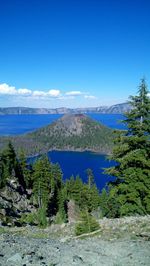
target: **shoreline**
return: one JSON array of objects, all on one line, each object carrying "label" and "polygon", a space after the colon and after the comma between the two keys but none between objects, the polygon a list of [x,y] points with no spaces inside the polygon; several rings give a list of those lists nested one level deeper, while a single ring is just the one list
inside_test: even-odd
[{"label": "shoreline", "polygon": [[105,156],[109,156],[112,154],[110,153],[105,153],[97,150],[83,149],[61,149],[53,148],[55,149],[51,149],[47,151],[43,152],[33,155],[28,155],[27,158],[32,158],[36,157],[41,156],[44,154],[48,154],[50,152],[77,152],[81,153],[88,152],[86,153],[90,152],[89,153],[97,154]]},{"label": "shoreline", "polygon": [[53,148],[55,149],[51,149],[47,152],[57,151],[64,152],[79,152],[83,153],[84,152],[89,152],[102,155],[106,155],[106,156],[111,154],[104,152],[103,152],[99,150],[89,149],[80,149],[82,148],[76,149],[73,148],[69,149],[61,149]]}]

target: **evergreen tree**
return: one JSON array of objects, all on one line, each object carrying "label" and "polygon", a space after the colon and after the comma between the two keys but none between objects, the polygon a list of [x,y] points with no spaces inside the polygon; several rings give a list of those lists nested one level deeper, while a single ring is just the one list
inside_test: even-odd
[{"label": "evergreen tree", "polygon": [[[65,221],[65,214],[63,208],[63,206],[64,202],[60,202],[60,201],[63,197],[61,189],[62,183],[62,173],[60,168],[58,164],[54,164],[50,163],[48,157],[46,156],[42,156],[41,158],[37,159],[33,166],[33,195],[39,210],[37,215],[40,215],[39,220],[39,221],[43,221],[43,226],[46,220],[46,216],[50,216],[49,217],[56,214],[59,210],[61,215],[62,220],[64,219]],[[41,222],[40,223],[41,226]]]},{"label": "evergreen tree", "polygon": [[26,187],[27,188],[32,188],[31,172],[31,170],[28,164],[27,163],[27,159],[25,155],[25,153],[23,149],[21,149],[19,153],[19,159],[20,171],[23,177]]},{"label": "evergreen tree", "polygon": [[51,164],[51,191],[52,195],[54,193],[59,193],[57,192],[61,189],[62,183],[62,172],[60,167],[58,163],[54,164]]},{"label": "evergreen tree", "polygon": [[88,178],[88,182],[89,190],[91,188],[94,183],[94,176],[92,171],[89,167],[86,171]]},{"label": "evergreen tree", "polygon": [[60,198],[62,186],[62,172],[60,167],[58,163],[55,164],[49,164],[51,165],[50,170],[50,178],[49,182],[50,192],[50,199],[48,207],[48,212],[49,216],[57,215],[56,214],[59,208],[60,204]]},{"label": "evergreen tree", "polygon": [[130,96],[130,103],[132,107],[132,111],[125,113],[126,119],[122,122],[126,124],[128,129],[117,134],[115,142],[115,146],[111,158],[117,162],[115,166],[110,168],[106,170],[106,173],[116,177],[115,182],[111,182],[109,196],[109,200],[112,204],[112,209],[115,209],[114,216],[131,215],[136,213],[142,215],[150,212],[150,99],[148,95],[148,90],[144,79],[143,78],[139,87],[138,96]]},{"label": "evergreen tree", "polygon": [[8,180],[12,178],[17,178],[20,185],[21,185],[20,188],[22,192],[25,191],[26,186],[23,175],[22,173],[20,164],[18,160],[13,146],[11,142],[9,142],[6,148],[5,148],[0,156],[0,182],[2,186],[5,186]]},{"label": "evergreen tree", "polygon": [[[85,184],[83,182],[79,175],[75,178],[72,176],[69,181],[68,179],[65,184],[65,186],[68,200],[73,199],[78,206],[79,206],[80,210],[87,210],[90,212],[93,210],[97,209],[99,205],[99,192],[94,182],[94,177],[92,173],[92,177],[93,181],[91,180],[89,184],[89,182]],[[93,171],[90,171],[90,175],[92,172]],[[89,185],[90,183],[90,187]]]},{"label": "evergreen tree", "polygon": [[81,221],[80,222],[76,224],[75,231],[76,235],[81,235],[83,234],[92,232],[98,230],[100,228],[98,223],[92,215],[86,210],[81,213],[81,218],[80,216]]},{"label": "evergreen tree", "polygon": [[8,165],[9,177],[14,176],[15,176],[15,169],[17,162],[16,154],[13,146],[11,142],[9,140],[9,142],[6,148],[4,149],[3,154],[3,158],[4,164],[7,164]]},{"label": "evergreen tree", "polygon": [[110,209],[108,207],[108,194],[105,188],[103,188],[101,193],[100,196],[100,208],[102,217],[107,216],[110,211]]},{"label": "evergreen tree", "polygon": [[111,185],[109,185],[109,192],[104,188],[101,193],[100,196],[100,212],[103,218],[104,216],[110,218],[114,217],[118,217],[120,216],[119,211],[119,206],[120,206],[118,202],[117,201],[116,191],[114,186],[113,185],[113,189],[111,189]]},{"label": "evergreen tree", "polygon": [[67,222],[67,194],[66,187],[64,187],[59,191],[58,198],[58,211],[56,217],[56,223],[63,223]]},{"label": "evergreen tree", "polygon": [[46,156],[42,156],[44,157],[37,159],[33,167],[34,172],[33,175],[33,191],[34,197],[38,206],[38,208],[47,208],[49,198],[50,182],[51,177],[50,170],[50,164],[48,159]]},{"label": "evergreen tree", "polygon": [[3,157],[3,153],[1,154],[0,155],[0,188],[6,187],[5,186],[6,184],[8,179],[10,178],[10,175],[8,162],[4,156]]},{"label": "evergreen tree", "polygon": [[71,199],[75,200],[76,204],[80,205],[81,197],[81,192],[83,188],[83,184],[82,180],[78,174],[75,179],[74,176],[71,176],[69,180],[66,180],[65,186],[66,186],[67,193],[69,201]]}]

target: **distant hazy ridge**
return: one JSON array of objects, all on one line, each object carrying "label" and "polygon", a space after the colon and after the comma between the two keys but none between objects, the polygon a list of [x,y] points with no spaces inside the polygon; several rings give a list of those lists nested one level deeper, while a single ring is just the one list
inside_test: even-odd
[{"label": "distant hazy ridge", "polygon": [[48,109],[50,108],[36,108],[20,107],[16,107],[0,108],[0,115],[11,114],[57,114],[76,113],[98,113],[117,114],[121,114],[125,112],[130,110],[131,108],[129,104],[130,103],[120,103],[122,104],[118,104],[110,106],[106,106],[81,108],[76,108],[74,109],[62,107],[63,108]]}]

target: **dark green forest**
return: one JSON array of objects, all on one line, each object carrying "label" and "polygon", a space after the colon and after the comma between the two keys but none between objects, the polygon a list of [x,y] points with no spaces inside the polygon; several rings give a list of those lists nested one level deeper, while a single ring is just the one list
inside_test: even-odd
[{"label": "dark green forest", "polygon": [[[10,184],[13,179],[17,184],[18,193],[25,194],[30,205],[34,206],[33,211],[26,211],[18,213],[18,222],[22,225],[29,223],[45,227],[49,224],[56,223],[68,222],[70,218],[70,204],[72,204],[74,214],[80,222],[76,225],[76,235],[80,234],[98,229],[98,224],[95,220],[103,217],[114,218],[125,216],[150,214],[150,100],[146,83],[143,78],[139,86],[138,95],[130,97],[130,104],[132,107],[131,111],[125,113],[125,120],[121,121],[126,125],[128,129],[123,131],[115,130],[114,146],[112,153],[108,158],[116,161],[116,166],[104,170],[106,173],[115,177],[115,181],[110,183],[101,191],[98,190],[94,181],[94,177],[91,169],[87,169],[87,182],[83,183],[81,176],[71,177],[67,181],[63,181],[63,174],[58,164],[52,164],[45,155],[40,156],[32,165],[27,164],[26,155],[23,150],[16,154],[16,152],[11,142],[0,152],[0,186],[2,193]],[[5,216],[4,223],[8,222]],[[92,140],[92,136],[90,136],[89,142]],[[10,214],[6,212],[6,217]]]},{"label": "dark green forest", "polygon": [[[53,164],[49,161],[47,156],[43,155],[36,160],[32,165],[28,165],[23,150],[20,154],[19,159],[16,155],[14,148],[10,142],[7,147],[3,150],[0,156],[0,176],[1,174],[0,185],[1,191],[5,191],[6,186],[10,186],[12,179],[17,185],[17,191],[21,194],[25,194],[31,203],[34,207],[34,212],[25,212],[18,216],[18,220],[21,225],[28,223],[32,224],[36,224],[40,226],[46,226],[52,222],[56,222],[60,223],[68,221],[67,210],[67,203],[72,199],[77,207],[77,212],[80,216],[80,212],[90,213],[95,210],[99,207],[100,197],[99,192],[94,182],[94,177],[91,169],[87,169],[87,183],[84,184],[79,176],[75,177],[72,177],[65,182],[62,180],[63,175],[59,165],[57,164]],[[29,191],[33,191],[30,194]]]}]

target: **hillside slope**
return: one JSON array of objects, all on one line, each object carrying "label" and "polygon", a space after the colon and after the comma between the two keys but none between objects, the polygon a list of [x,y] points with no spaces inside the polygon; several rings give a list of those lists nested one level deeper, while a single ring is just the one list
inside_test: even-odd
[{"label": "hillside slope", "polygon": [[[67,114],[62,117],[53,123],[45,127],[39,129],[34,132],[30,133],[20,136],[14,137],[10,137],[16,149],[23,147],[28,155],[33,155],[49,151],[50,150],[76,150],[81,151],[88,150],[107,154],[111,152],[113,140],[113,130],[101,124],[82,114]],[[0,143],[1,145],[10,138],[6,138],[2,137]]]},{"label": "hillside slope", "polygon": [[90,266],[88,265],[97,266],[139,266],[141,265],[150,266],[150,236],[149,232],[150,226],[150,216],[138,217],[127,217],[120,219],[106,219],[106,218],[99,220],[100,228],[99,232],[83,239],[75,238],[74,235],[74,224],[70,224],[54,225],[45,229],[41,229],[30,226],[21,228],[2,228],[0,232],[0,265],[10,266],[11,265],[16,265],[20,266],[24,265],[29,266],[34,265],[38,266],[45,265],[69,266],[73,265],[80,266]]}]

